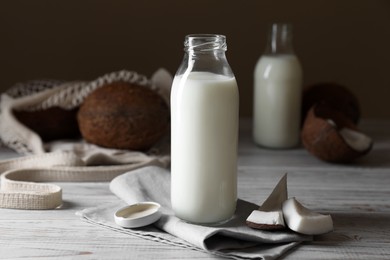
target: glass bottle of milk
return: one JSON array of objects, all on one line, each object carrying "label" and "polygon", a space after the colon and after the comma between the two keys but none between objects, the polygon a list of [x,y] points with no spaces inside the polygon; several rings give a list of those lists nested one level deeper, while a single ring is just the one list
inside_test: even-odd
[{"label": "glass bottle of milk", "polygon": [[225,35],[209,35],[189,35],[185,37],[185,53],[183,61],[176,74],[173,82],[171,96],[171,203],[176,216],[188,222],[200,224],[215,224],[223,222],[231,218],[235,212],[237,196],[237,151],[238,129],[238,110],[239,100],[237,83],[225,56],[225,52],[227,48]]},{"label": "glass bottle of milk", "polygon": [[297,57],[294,53],[292,42],[292,26],[289,24],[272,24],[269,32],[268,41],[265,53],[260,57],[255,68],[254,75],[254,87],[253,134],[254,140],[258,145],[270,148],[290,148],[296,146],[299,142],[300,117],[301,109],[302,75],[302,71],[300,63]]}]

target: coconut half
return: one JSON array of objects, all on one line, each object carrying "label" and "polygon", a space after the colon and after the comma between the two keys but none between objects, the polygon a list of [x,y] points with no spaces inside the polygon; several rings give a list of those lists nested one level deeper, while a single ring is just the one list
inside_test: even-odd
[{"label": "coconut half", "polygon": [[302,142],[306,149],[315,156],[324,161],[338,163],[345,163],[350,162],[366,154],[371,150],[373,143],[372,139],[370,137],[359,131],[352,121],[342,113],[324,104],[317,104],[310,109],[304,123],[301,134]]}]

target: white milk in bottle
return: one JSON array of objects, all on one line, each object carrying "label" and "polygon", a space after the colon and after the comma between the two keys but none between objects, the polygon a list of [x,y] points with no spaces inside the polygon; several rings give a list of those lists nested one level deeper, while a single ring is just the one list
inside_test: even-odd
[{"label": "white milk in bottle", "polygon": [[226,45],[224,36],[218,35],[190,35],[186,37],[186,54],[184,60],[175,77],[172,88],[171,99],[171,135],[172,139],[171,158],[171,200],[173,209],[177,217],[189,222],[201,224],[215,224],[228,220],[234,214],[237,197],[237,150],[238,128],[238,90],[235,78],[225,58]]},{"label": "white milk in bottle", "polygon": [[268,41],[268,45],[265,54],[261,56],[255,68],[254,75],[254,118],[253,133],[254,141],[261,146],[272,148],[288,148],[296,146],[299,142],[300,117],[301,109],[302,81],[302,71],[299,60],[293,52],[292,43],[291,26],[286,24],[273,24]]}]

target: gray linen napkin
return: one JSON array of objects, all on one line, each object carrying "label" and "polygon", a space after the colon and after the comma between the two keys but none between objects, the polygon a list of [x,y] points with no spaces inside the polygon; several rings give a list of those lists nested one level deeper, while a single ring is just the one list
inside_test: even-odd
[{"label": "gray linen napkin", "polygon": [[[245,223],[246,218],[253,210],[258,209],[258,205],[242,200],[238,200],[236,212],[233,218],[225,224],[213,227],[196,225],[187,223],[175,217],[172,211],[170,201],[170,173],[165,169],[154,166],[149,166],[126,173],[115,178],[110,185],[111,191],[124,201],[83,210],[77,214],[87,221],[117,231],[156,241],[208,252],[217,255],[237,259],[276,259],[287,251],[301,242],[311,240],[312,236],[303,236],[288,230],[280,231],[262,231],[249,228]],[[132,204],[142,201],[153,201],[161,204],[163,213],[161,219],[152,225],[143,228],[129,229],[123,228],[117,225],[114,220],[114,212],[127,204]]]}]

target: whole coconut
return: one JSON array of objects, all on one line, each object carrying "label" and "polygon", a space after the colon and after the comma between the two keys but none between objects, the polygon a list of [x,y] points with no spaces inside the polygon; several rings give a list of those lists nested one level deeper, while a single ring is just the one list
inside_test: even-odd
[{"label": "whole coconut", "polygon": [[154,91],[144,86],[122,82],[114,82],[98,88],[85,99],[78,112],[77,118],[82,136],[87,141],[104,147],[111,148],[137,150],[145,150],[149,148],[159,140],[167,131],[169,124],[169,108],[163,98]]}]

